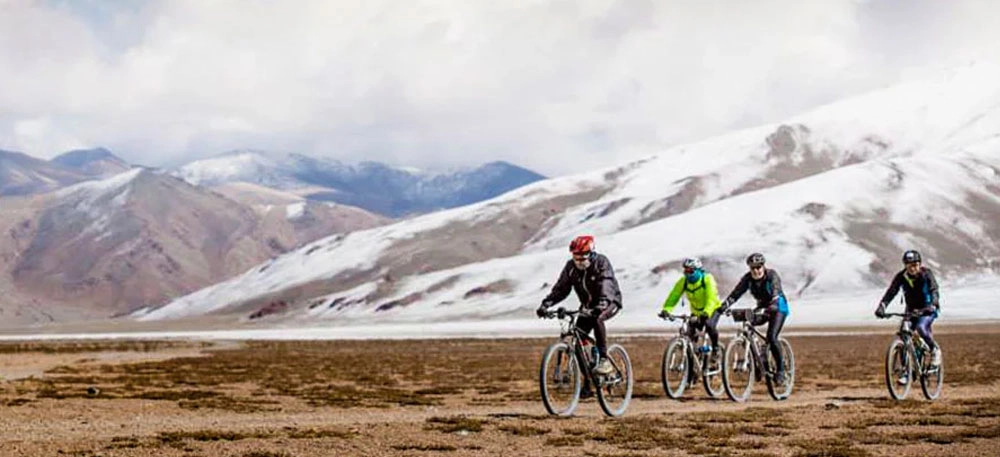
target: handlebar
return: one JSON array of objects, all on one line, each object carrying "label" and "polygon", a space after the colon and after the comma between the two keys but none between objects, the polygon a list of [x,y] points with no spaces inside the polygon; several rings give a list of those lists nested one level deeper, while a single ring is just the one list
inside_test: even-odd
[{"label": "handlebar", "polygon": [[675,321],[675,320],[686,321],[690,320],[691,316],[689,315],[679,315],[667,314],[663,316],[659,316],[664,320]]},{"label": "handlebar", "polygon": [[909,313],[884,313],[882,318],[884,319],[893,317],[910,318],[918,317],[924,314],[920,312],[911,312]]},{"label": "handlebar", "polygon": [[551,311],[547,311],[544,317],[548,319],[555,318],[563,319],[563,318],[577,315],[581,313],[579,309],[574,311],[565,309],[560,307],[555,310]]}]

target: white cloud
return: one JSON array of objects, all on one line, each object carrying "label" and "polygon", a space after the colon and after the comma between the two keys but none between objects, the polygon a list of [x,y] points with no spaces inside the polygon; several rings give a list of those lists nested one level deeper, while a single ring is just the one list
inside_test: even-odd
[{"label": "white cloud", "polygon": [[979,56],[999,57],[1000,32],[989,23],[1000,12],[995,2],[828,1],[681,2],[633,1],[311,1],[279,2],[256,0],[109,2],[38,2],[0,0],[0,147],[48,157],[68,147],[106,145],[137,161],[156,165],[244,146],[330,155],[347,160],[367,158],[427,167],[469,164],[502,158],[556,174],[614,164],[674,143],[781,118],[825,102]]}]

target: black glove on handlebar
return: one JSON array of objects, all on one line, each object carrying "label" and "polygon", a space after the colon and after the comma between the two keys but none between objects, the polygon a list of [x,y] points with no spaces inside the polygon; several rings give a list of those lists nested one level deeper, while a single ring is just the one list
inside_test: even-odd
[{"label": "black glove on handlebar", "polygon": [[725,315],[731,315],[731,304],[727,298],[726,300],[722,300],[720,307],[717,311],[722,313]]},{"label": "black glove on handlebar", "polygon": [[540,318],[544,318],[547,314],[547,308],[544,303],[538,307],[536,311],[536,315]]}]

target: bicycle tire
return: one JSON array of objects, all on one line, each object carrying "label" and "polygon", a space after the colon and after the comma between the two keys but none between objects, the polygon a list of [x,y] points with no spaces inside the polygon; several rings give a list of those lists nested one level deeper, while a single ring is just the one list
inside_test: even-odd
[{"label": "bicycle tire", "polygon": [[[599,405],[606,415],[610,417],[618,417],[624,414],[628,407],[631,399],[634,381],[634,374],[630,359],[626,351],[621,345],[613,344],[608,347],[607,355],[615,367],[615,374],[606,376],[595,376],[597,397]],[[617,406],[612,403],[612,398],[620,398]],[[609,379],[619,379],[614,383],[608,383]]]},{"label": "bicycle tire", "polygon": [[[582,387],[583,375],[577,358],[573,353],[574,349],[562,341],[549,346],[543,354],[539,375],[539,387],[543,404],[550,415],[561,416],[571,416],[579,404]],[[549,384],[548,370],[556,365],[560,360],[570,364],[566,368],[571,379],[571,395],[566,405],[557,405],[552,398],[552,394],[559,386]],[[558,361],[557,357],[564,357]],[[561,387],[569,387],[565,385]]]}]

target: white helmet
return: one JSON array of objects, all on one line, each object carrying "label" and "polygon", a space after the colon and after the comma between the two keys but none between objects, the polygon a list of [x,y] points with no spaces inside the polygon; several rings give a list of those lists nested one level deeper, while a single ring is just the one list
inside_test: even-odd
[{"label": "white helmet", "polygon": [[701,260],[697,258],[686,258],[683,262],[682,267],[685,269],[696,269],[694,270],[702,269],[703,266]]}]

